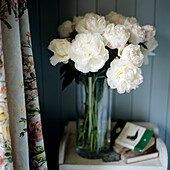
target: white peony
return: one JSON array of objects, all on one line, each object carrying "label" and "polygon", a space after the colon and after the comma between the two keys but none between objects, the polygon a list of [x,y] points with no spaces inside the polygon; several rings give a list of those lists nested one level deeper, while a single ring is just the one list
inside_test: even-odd
[{"label": "white peony", "polygon": [[128,93],[133,89],[135,89],[139,87],[137,86],[143,82],[143,77],[141,73],[141,69],[135,66],[129,61],[121,59],[117,59],[116,57],[111,63],[110,67],[107,72],[106,71],[108,85],[113,89],[115,89],[117,88],[118,93],[122,94],[123,93],[128,92]]},{"label": "white peony", "polygon": [[78,16],[74,16],[73,18],[73,22],[76,26],[79,22],[79,21],[83,19],[85,17],[81,16],[76,17]]},{"label": "white peony", "polygon": [[135,45],[139,44],[140,42],[144,42],[145,36],[145,30],[141,27],[137,25],[133,24],[135,25],[130,25],[126,27],[129,31],[130,33],[130,35],[129,42]]},{"label": "white peony", "polygon": [[125,27],[126,26],[137,25],[139,26],[139,24],[136,18],[134,17],[126,17],[125,21],[124,22]]},{"label": "white peony", "polygon": [[68,20],[64,22],[58,27],[58,31],[61,38],[68,38],[73,31],[74,30],[73,25],[74,24],[70,21]]},{"label": "white peony", "polygon": [[126,19],[126,17],[122,15],[112,11],[113,12],[111,12],[107,15],[106,16],[106,21],[110,21],[108,22],[113,23],[117,25],[118,24],[119,24],[123,25]]},{"label": "white peony", "polygon": [[156,32],[155,28],[153,26],[149,25],[146,25],[142,27],[145,31],[145,41],[147,41],[155,36]]},{"label": "white peony", "polygon": [[135,45],[131,44],[126,47],[124,49],[122,53],[122,54],[121,58],[125,60],[128,60],[134,64],[135,66],[140,67],[143,63],[144,56],[143,55],[140,49],[140,46],[139,45]]},{"label": "white peony", "polygon": [[79,21],[75,28],[78,33],[86,33],[90,32],[93,33],[97,33],[102,34],[106,26],[106,21],[104,17],[93,13],[89,13],[87,14],[86,14],[84,18]]},{"label": "white peony", "polygon": [[144,42],[145,36],[145,32],[144,28],[140,27],[140,26],[137,20],[135,19],[137,18],[131,17],[132,18],[127,17],[124,23],[125,27],[127,28],[130,33],[130,35],[129,42],[135,45],[139,44],[140,42]]},{"label": "white peony", "polygon": [[50,59],[51,64],[54,65],[55,65],[60,62],[67,63],[70,57],[69,54],[70,46],[70,42],[65,39],[55,39],[51,41],[49,47],[48,45],[48,49],[52,51],[53,53],[54,51],[54,57],[53,55]]},{"label": "white peony", "polygon": [[153,56],[156,54],[151,51],[155,50],[158,45],[158,43],[155,39],[154,37],[150,39],[143,44],[147,47],[147,49],[142,46],[141,47],[141,52],[143,53],[144,57],[144,64],[148,64],[149,62],[148,56],[151,55],[149,56]]},{"label": "white peony", "polygon": [[126,44],[128,40],[130,35],[128,31],[125,27],[124,25],[116,25],[116,26],[113,24],[108,24],[103,34],[104,39],[106,43],[109,48],[114,49],[118,48]]},{"label": "white peony", "polygon": [[158,45],[158,43],[154,37],[150,39],[144,43],[149,51],[151,52],[151,51],[155,50]]},{"label": "white peony", "polygon": [[71,59],[72,60],[75,62],[75,68],[84,73],[92,72],[96,72],[103,67],[106,61],[108,60],[109,56],[108,51],[105,47],[104,42],[103,44],[102,38],[99,34],[84,33],[76,35],[75,40],[73,40],[70,51]]}]

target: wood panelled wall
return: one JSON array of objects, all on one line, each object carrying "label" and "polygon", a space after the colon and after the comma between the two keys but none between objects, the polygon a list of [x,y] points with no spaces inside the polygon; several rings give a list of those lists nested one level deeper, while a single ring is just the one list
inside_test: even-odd
[{"label": "wood panelled wall", "polygon": [[53,168],[57,161],[57,153],[60,136],[62,135],[62,129],[65,122],[76,117],[76,84],[72,83],[65,91],[61,91],[61,83],[59,71],[61,66],[60,64],[54,67],[49,64],[49,58],[53,55],[47,48],[51,40],[58,37],[57,26],[67,19],[71,20],[74,15],[83,15],[87,12],[95,12],[103,15],[107,14],[111,11],[116,11],[127,16],[135,16],[139,21],[141,25],[148,24],[154,25],[156,27],[157,31],[156,39],[158,40],[159,46],[156,50],[156,56],[149,57],[149,65],[142,66],[142,69],[144,77],[144,82],[139,89],[128,94],[119,95],[114,89],[113,94],[112,119],[115,120],[119,119],[139,121],[147,121],[154,122],[159,126],[160,132],[160,136],[166,143],[170,154],[170,73],[170,9],[170,0],[90,0],[36,0],[38,1],[30,0],[28,2],[29,8],[34,57],[35,61],[38,83],[42,116],[44,135],[49,168]]}]

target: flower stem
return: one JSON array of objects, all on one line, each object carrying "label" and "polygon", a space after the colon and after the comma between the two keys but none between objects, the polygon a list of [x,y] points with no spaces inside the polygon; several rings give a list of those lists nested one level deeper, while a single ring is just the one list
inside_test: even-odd
[{"label": "flower stem", "polygon": [[[102,116],[102,107],[103,95],[105,80],[99,81],[99,83],[97,83],[97,79],[96,75],[92,73],[90,76],[87,76],[87,79],[83,81],[83,83],[85,87],[86,98],[85,103],[85,117],[82,128],[78,135],[78,141],[80,146],[84,148],[82,149],[87,149],[91,152],[96,152],[96,153],[103,150],[104,148],[104,138],[105,138],[100,126]],[[100,89],[96,89],[100,87]],[[97,113],[98,111],[98,115]]]}]

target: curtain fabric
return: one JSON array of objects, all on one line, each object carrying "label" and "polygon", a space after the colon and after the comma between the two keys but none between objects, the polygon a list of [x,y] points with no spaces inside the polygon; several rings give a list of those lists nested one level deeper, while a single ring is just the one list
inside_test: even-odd
[{"label": "curtain fabric", "polygon": [[0,77],[0,133],[0,169],[12,169],[12,167],[17,170],[41,169],[43,170],[47,169],[47,165],[42,132],[39,103],[35,70],[34,66],[34,62],[32,52],[31,40],[28,16],[27,2],[23,0],[2,0],[0,4],[0,16],[2,27],[2,39],[0,39],[0,45],[1,50],[0,55],[0,70],[1,68]]}]

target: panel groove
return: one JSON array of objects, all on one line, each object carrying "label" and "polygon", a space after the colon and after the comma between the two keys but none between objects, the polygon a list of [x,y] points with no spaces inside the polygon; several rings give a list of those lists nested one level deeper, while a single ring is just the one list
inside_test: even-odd
[{"label": "panel groove", "polygon": [[[149,105],[148,122],[149,121],[151,121],[151,113],[150,115],[151,111],[151,105],[152,93],[153,79],[153,72],[154,68],[153,70],[154,64],[154,56],[151,56],[151,77],[150,90]],[[156,0],[154,0],[154,8],[153,23],[154,28],[156,24],[156,9],[157,3],[156,5]]]},{"label": "panel groove", "polygon": [[155,28],[156,22],[156,12],[157,4],[156,0],[154,0],[154,14],[153,19],[154,23],[153,24]]},{"label": "panel groove", "polygon": [[98,3],[97,6],[97,12],[101,15],[106,15],[112,11],[115,11],[115,0],[108,0],[102,1],[104,0],[98,0],[97,3]]},{"label": "panel groove", "polygon": [[151,121],[151,113],[150,115],[151,111],[151,105],[152,93],[152,89],[151,91],[153,84],[153,72],[154,64],[154,60],[152,56],[151,70],[151,77],[150,90],[149,104],[149,114],[148,115],[149,119],[147,120]]},{"label": "panel groove", "polygon": [[167,139],[167,135],[166,131],[168,130],[168,122],[169,118],[168,120],[168,114],[170,106],[169,107],[170,99],[170,68],[169,71],[169,87],[168,92],[167,105],[166,119],[165,132],[165,142]]},{"label": "panel groove", "polygon": [[58,17],[58,21],[57,19],[58,23],[57,21],[58,25],[57,23],[58,27],[60,24],[60,0],[57,0],[57,4],[58,6],[57,10],[59,11],[57,11]]},{"label": "panel groove", "polygon": [[[58,107],[59,107],[58,110],[61,115],[63,115],[62,106],[61,108],[62,104],[62,100],[63,102],[62,97],[62,92],[61,88],[62,90],[61,86],[62,88],[62,83],[61,79],[59,77],[58,79],[58,104],[59,102]],[[57,12],[56,13],[58,17],[57,20],[57,28],[56,28],[58,31],[58,27],[60,24],[60,0],[57,0]],[[60,70],[61,66],[59,64],[57,67],[57,75],[60,77]],[[61,116],[61,123],[63,126],[64,119],[63,121],[63,116]],[[59,38],[59,35],[58,36]]]},{"label": "panel groove", "polygon": [[79,1],[80,0],[76,0],[76,16],[78,16],[78,9],[79,3],[78,5]]},{"label": "panel groove", "polygon": [[131,102],[132,100],[131,105],[130,118],[130,120],[133,120],[134,110],[133,109],[134,101],[133,103],[134,97],[134,92],[132,90],[131,95]]},{"label": "panel groove", "polygon": [[[60,88],[61,94],[60,104],[61,106],[61,111],[63,123],[65,123],[69,120],[71,119],[71,120],[75,118],[76,110],[76,85],[74,81],[67,87],[62,91]],[[78,7],[77,7],[80,2],[80,0],[78,4],[76,3],[79,1],[75,0],[70,1],[72,0],[67,1],[59,0],[60,1],[59,4],[60,9],[59,10],[59,17],[60,15],[59,21],[60,19],[59,25],[63,23],[64,21],[69,20],[73,21],[73,16],[76,16],[78,11]],[[60,79],[60,83],[62,84],[62,82]],[[60,66],[62,65],[61,63]]]},{"label": "panel groove", "polygon": [[95,10],[98,15],[98,0],[96,0],[95,3],[96,4],[95,7],[96,9]]},{"label": "panel groove", "polygon": [[117,0],[115,0],[115,12],[117,12]]},{"label": "panel groove", "polygon": [[137,13],[137,2],[139,1],[135,0],[134,4],[135,2],[135,12],[134,16],[136,17]]}]

